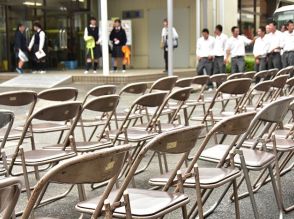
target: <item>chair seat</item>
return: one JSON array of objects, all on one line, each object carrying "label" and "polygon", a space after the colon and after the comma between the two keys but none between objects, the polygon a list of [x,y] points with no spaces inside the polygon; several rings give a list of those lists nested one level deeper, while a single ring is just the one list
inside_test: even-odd
[{"label": "chair seat", "polygon": [[201,105],[205,105],[205,102],[203,101],[191,100],[187,100],[186,103],[187,106],[194,106]]},{"label": "chair seat", "polygon": [[[184,127],[184,125],[178,124],[160,123],[161,129],[162,132],[170,131],[175,129]],[[131,129],[138,130],[145,130],[147,126],[147,124],[140,124],[129,128],[129,130],[133,130]]]},{"label": "chair seat", "polygon": [[[53,150],[45,150],[39,149],[41,150],[37,150],[25,151],[24,153],[25,161],[26,165],[33,166],[42,165],[58,161],[73,157],[76,155],[73,151]],[[15,164],[21,165],[21,158],[22,157],[18,156],[15,161]],[[8,163],[12,162],[11,161],[12,155],[9,155],[7,158]]]},{"label": "chair seat", "polygon": [[[213,187],[211,186],[217,187],[222,185],[230,181],[235,178],[239,177],[241,174],[240,170],[235,168],[236,169],[228,168],[199,168],[199,172],[200,186],[204,188]],[[171,173],[167,173],[158,177],[150,179],[149,182],[152,185],[157,185],[161,186],[165,185],[169,178]],[[185,180],[184,186],[187,187],[191,188],[195,188],[195,177],[191,177]],[[182,170],[183,174],[186,170]]]},{"label": "chair seat", "polygon": [[[279,151],[290,151],[294,149],[294,140],[290,139],[281,138],[278,136],[276,136],[276,149]],[[256,140],[257,139],[249,139],[244,142],[244,146],[248,147],[252,147]],[[273,142],[268,142],[266,145],[266,146],[268,149],[272,149],[273,147]],[[263,145],[260,143],[258,143],[257,148],[259,148]]]},{"label": "chair seat", "polygon": [[[133,218],[157,218],[173,210],[178,207],[182,206],[188,203],[189,199],[187,195],[179,193],[172,193],[160,191],[149,190],[137,189],[129,188],[128,190],[132,215]],[[93,213],[101,197],[96,197],[79,203],[76,205],[76,209],[81,212],[88,213]],[[123,218],[125,217],[125,207],[121,207],[114,210],[114,217]],[[108,198],[111,204],[116,196],[117,190],[111,192]]]},{"label": "chair seat", "polygon": [[2,176],[6,174],[6,169],[1,167],[0,168],[0,176]]},{"label": "chair seat", "polygon": [[105,124],[105,121],[101,120],[98,118],[95,118],[91,119],[82,119],[82,121],[77,124],[78,127],[82,127],[80,126],[87,127],[91,127],[100,126]]},{"label": "chair seat", "polygon": [[[129,128],[131,129],[127,129],[127,140],[131,142],[136,142],[141,141],[148,140],[156,136],[159,133],[146,131],[144,130],[137,129],[133,129]],[[112,130],[111,132],[110,130],[109,137],[110,139],[114,139],[118,131],[116,130]],[[125,141],[125,136],[124,134],[120,134],[118,138],[118,140]]]},{"label": "chair seat", "polygon": [[[245,159],[246,165],[248,169],[256,170],[263,169],[274,161],[275,157],[274,155],[268,152],[263,151],[244,148],[242,148],[243,154]],[[203,151],[200,157],[200,159],[208,161],[217,162],[222,158],[224,154],[227,150],[229,146],[227,145],[216,145]],[[240,165],[241,164],[240,157],[237,155],[234,160],[236,165]]]},{"label": "chair seat", "polygon": [[70,125],[59,123],[51,123],[47,122],[49,123],[39,123],[33,124],[32,129],[34,133],[40,133],[49,132],[64,131],[69,129],[70,127]]},{"label": "chair seat", "polygon": [[[123,121],[126,117],[128,113],[127,111],[125,112],[117,112],[116,115],[116,119],[119,121]],[[134,119],[140,118],[144,115],[137,113],[131,113],[129,116],[130,121],[132,119]],[[115,119],[115,116],[112,118]]]},{"label": "chair seat", "polygon": [[[104,141],[96,142],[75,142],[76,146],[77,152],[84,152],[93,151],[95,150],[104,148],[109,147],[113,145],[111,141],[103,140]],[[43,147],[43,149],[48,150],[61,150],[63,146],[62,144],[55,144],[57,145],[52,145]],[[66,150],[67,151],[73,150],[70,148],[72,147],[67,147]]]},{"label": "chair seat", "polygon": [[[16,128],[12,129],[11,128],[9,135],[7,139],[9,141],[13,140],[17,140],[21,137],[22,131],[23,130],[19,130]],[[2,141],[6,132],[6,130],[8,129],[4,128],[0,130],[0,141]],[[27,132],[25,138],[28,138],[32,136],[30,132]]]},{"label": "chair seat", "polygon": [[[161,115],[166,115],[170,114],[174,112],[174,109],[168,108],[167,107],[163,109],[161,113]],[[156,113],[157,108],[155,108],[151,107],[153,108],[148,108],[147,111],[148,111],[148,115],[150,116],[154,115],[155,111]],[[142,112],[143,115],[146,115],[146,111],[144,109]]]}]

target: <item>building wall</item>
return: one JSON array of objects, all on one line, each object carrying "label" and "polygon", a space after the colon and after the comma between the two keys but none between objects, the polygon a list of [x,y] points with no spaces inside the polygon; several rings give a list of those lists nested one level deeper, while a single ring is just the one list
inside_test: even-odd
[{"label": "building wall", "polygon": [[[122,11],[129,10],[144,10],[144,17],[140,19],[132,19],[133,31],[133,68],[148,68],[149,59],[148,49],[149,45],[148,34],[148,11],[151,9],[167,9],[167,0],[110,0],[109,3],[109,17],[122,17]],[[196,39],[196,0],[182,0],[178,1],[174,1],[174,8],[190,8],[190,31],[189,36],[190,40],[189,63],[190,63],[188,67],[195,67]],[[237,25],[238,15],[238,1],[234,0],[225,0],[225,25],[224,29],[228,34],[232,25]],[[212,12],[212,0],[208,0],[208,16],[207,21],[208,27],[213,33],[213,29]],[[219,13],[219,1],[217,1],[217,24],[220,20]],[[160,37],[160,33],[153,33],[158,35],[158,42],[153,42],[159,45]],[[163,21],[158,21],[158,25],[162,25],[161,22]],[[203,20],[201,21],[202,26],[201,29],[203,28]],[[201,9],[202,13],[201,16],[205,15]],[[177,19],[176,17],[173,19]]]}]

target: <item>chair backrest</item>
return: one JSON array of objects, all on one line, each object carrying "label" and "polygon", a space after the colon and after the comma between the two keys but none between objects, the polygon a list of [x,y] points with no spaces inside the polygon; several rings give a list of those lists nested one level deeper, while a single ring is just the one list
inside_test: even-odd
[{"label": "chair backrest", "polygon": [[134,101],[133,105],[139,105],[143,107],[160,107],[162,104],[167,94],[167,92],[161,91],[162,92],[150,93],[144,94],[144,95],[140,97],[136,100]]},{"label": "chair backrest", "polygon": [[90,110],[92,111],[105,113],[108,112],[114,112],[118,104],[119,100],[119,95],[118,95],[112,94],[114,95],[108,95],[97,97],[93,99],[88,102],[83,106],[83,110]]},{"label": "chair backrest", "polygon": [[269,75],[269,71],[268,70],[265,70],[257,72],[254,76],[254,79],[264,79],[268,77]]},{"label": "chair backrest", "polygon": [[276,88],[283,89],[288,79],[289,75],[285,74],[287,75],[279,75],[278,77],[278,75],[273,79],[273,83],[272,86]]},{"label": "chair backrest", "polygon": [[210,81],[213,82],[217,83],[219,85],[226,81],[227,79],[227,74],[223,73],[221,74],[217,74],[210,76]]},{"label": "chair backrest", "polygon": [[101,198],[98,204],[101,208],[100,211],[101,211],[104,201],[108,196],[118,177],[123,164],[124,164],[126,153],[131,149],[131,145],[120,145],[119,147],[115,147],[104,149],[94,152],[85,154],[72,158],[68,159],[52,168],[39,180],[34,189],[27,205],[22,216],[23,219],[27,219],[30,215],[33,208],[43,188],[50,182],[54,182],[68,184],[85,184],[106,182],[106,181],[110,180],[106,188],[103,193]]},{"label": "chair backrest", "polygon": [[176,82],[175,87],[179,87],[183,88],[191,86],[193,78],[181,78],[183,79],[178,79]]},{"label": "chair backrest", "polygon": [[274,81],[268,80],[267,81],[263,81],[255,85],[252,89],[253,90],[265,92],[268,92],[272,86],[273,82]]},{"label": "chair backrest", "polygon": [[202,76],[197,76],[193,77],[192,82],[192,84],[200,85],[203,86],[207,84],[209,82],[210,78],[208,75],[200,75]]},{"label": "chair backrest", "polygon": [[251,84],[251,80],[247,78],[242,78],[240,79],[233,79],[228,81],[224,83],[218,88],[218,92],[235,95],[241,94],[245,94],[249,89]]},{"label": "chair backrest", "polygon": [[6,125],[7,127],[2,138],[1,144],[0,147],[0,152],[1,154],[1,149],[4,148],[6,142],[10,132],[13,125],[14,119],[14,113],[10,111],[2,110],[0,110],[0,129],[4,128]]},{"label": "chair backrest", "polygon": [[282,75],[288,74],[289,72],[289,68],[284,68],[280,70],[279,70],[276,75],[276,77]]},{"label": "chair backrest", "polygon": [[268,72],[268,77],[272,79],[276,76],[279,71],[279,69],[275,68],[271,69],[269,69]]},{"label": "chair backrest", "polygon": [[245,72],[244,74],[244,78],[248,78],[253,79],[256,73],[256,71],[248,71],[250,72]]},{"label": "chair backrest", "polygon": [[228,80],[236,79],[240,78],[244,78],[244,73],[233,73],[235,74],[230,74],[227,79]]},{"label": "chair backrest", "polygon": [[152,84],[149,92],[151,92],[155,90],[166,91],[171,91],[175,85],[177,80],[178,80],[178,76],[166,76],[168,77],[164,77],[159,79]]},{"label": "chair backrest", "polygon": [[70,87],[58,87],[60,88],[56,88],[48,89],[44,90],[39,93],[38,94],[38,99],[46,100],[51,101],[63,101],[76,100],[76,99],[78,95],[78,91],[76,88]]},{"label": "chair backrest", "polygon": [[138,94],[144,94],[146,92],[147,88],[147,83],[145,82],[139,82],[137,83],[133,83],[126,85],[124,88],[123,87],[119,93],[119,95],[124,94],[122,93]]},{"label": "chair backrest", "polygon": [[14,213],[14,210],[21,192],[22,187],[22,183],[21,182],[18,178],[10,177],[9,178],[5,178],[0,180],[0,215],[5,219],[11,218]]},{"label": "chair backrest", "polygon": [[84,105],[90,96],[97,97],[103,96],[104,95],[108,95],[115,94],[116,90],[117,87],[114,85],[100,85],[102,86],[97,86],[93,88],[89,91],[87,93],[84,99],[83,104]]}]

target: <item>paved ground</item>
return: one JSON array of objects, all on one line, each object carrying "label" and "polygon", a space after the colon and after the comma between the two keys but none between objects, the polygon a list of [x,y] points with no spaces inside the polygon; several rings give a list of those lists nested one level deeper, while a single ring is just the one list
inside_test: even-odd
[{"label": "paved ground", "polygon": [[[81,215],[75,211],[74,207],[78,200],[77,190],[75,187],[72,192],[65,198],[49,205],[37,209],[36,214],[39,216],[56,217],[64,219],[73,218],[77,218]],[[279,216],[271,185],[267,184],[255,195],[261,218],[274,219]],[[155,159],[146,171],[135,178],[137,187],[142,188],[150,188],[148,184],[148,179],[159,174],[158,161]],[[227,196],[213,214],[208,218],[212,219],[229,218],[234,218],[234,204],[230,202]],[[294,173],[293,171],[282,178],[286,204],[294,204],[294,180]],[[250,203],[249,198],[246,198],[240,201],[241,218],[245,218],[247,219],[254,218],[252,209]],[[57,141],[57,135],[52,134],[40,137],[36,135],[36,141],[39,148],[47,144],[54,143]],[[60,194],[68,188],[68,186],[55,184],[50,186],[48,191],[47,196],[51,196],[56,194]],[[82,100],[84,95],[88,90],[97,85],[73,84],[71,86],[77,87],[80,92],[78,100]],[[119,108],[122,109],[130,105],[134,98],[127,95],[121,100]],[[220,187],[212,196],[206,206],[211,206],[216,201],[222,190]],[[92,197],[101,193],[101,189],[93,191],[87,184],[86,189],[88,197]],[[181,211],[176,211],[166,216],[165,218],[176,219],[181,218]],[[22,194],[21,198],[18,204],[18,210],[22,209],[26,204],[26,199],[25,194]],[[23,120],[25,117],[24,108],[16,108],[16,114],[19,114],[18,120]],[[171,169],[177,160],[178,156],[168,156],[168,163]],[[187,188],[186,193],[190,196],[191,200],[195,200],[195,191]],[[284,218],[294,218],[294,212],[284,215]],[[13,147],[11,142],[7,148],[8,153],[12,151]],[[211,166],[211,164],[200,162],[200,166]],[[41,107],[46,105],[49,103],[43,102],[36,107]],[[144,163],[148,162],[149,155],[144,159]],[[77,133],[77,138],[81,137],[79,130]],[[9,90],[1,88],[0,92]],[[243,186],[240,191],[246,191]],[[195,146],[194,152],[198,149]],[[90,218],[88,215],[83,218]],[[197,146],[201,141],[199,139]]]}]

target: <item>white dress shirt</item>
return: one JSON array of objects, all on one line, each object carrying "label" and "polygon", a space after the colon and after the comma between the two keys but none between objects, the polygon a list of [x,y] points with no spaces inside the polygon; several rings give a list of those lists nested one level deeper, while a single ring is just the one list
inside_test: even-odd
[{"label": "white dress shirt", "polygon": [[[96,44],[101,44],[102,42],[102,40],[100,36],[101,36],[101,32],[100,34],[101,30],[99,28],[98,33],[99,38],[98,41],[97,40]],[[84,40],[87,40],[88,34],[88,27],[86,27],[84,31]],[[95,26],[90,25],[90,27],[96,28],[95,27]]]},{"label": "white dress shirt", "polygon": [[270,33],[266,35],[267,40],[270,42],[269,53],[274,52],[280,52],[282,47],[283,47],[282,43],[283,39],[283,33],[277,30],[276,29],[275,33]]},{"label": "white dress shirt", "polygon": [[[166,27],[165,26],[162,30],[161,36],[164,43],[166,43],[166,42],[168,35],[168,28]],[[178,39],[179,37],[177,32],[175,28],[173,27],[172,29],[173,33],[173,37],[174,39]]]},{"label": "white dress shirt", "polygon": [[224,56],[225,58],[226,54],[225,50],[227,39],[228,41],[228,36],[225,34],[221,33],[220,35],[216,35],[215,37],[214,50],[214,55],[217,56]]},{"label": "white dress shirt", "polygon": [[266,57],[267,54],[269,50],[270,44],[266,37],[264,36],[263,38],[259,37],[255,40],[254,46],[253,49],[253,53],[254,57],[262,58]]},{"label": "white dress shirt", "polygon": [[[40,29],[37,31],[39,34],[40,39],[39,44],[39,51],[43,50],[43,49],[45,42],[45,32]],[[31,50],[34,44],[35,40],[35,36],[34,34],[31,40],[28,48],[30,49],[28,50]]]},{"label": "white dress shirt", "polygon": [[206,39],[203,37],[199,38],[197,41],[197,50],[196,52],[198,57],[202,58],[205,57],[214,56],[214,45],[215,41],[214,37],[210,36]]},{"label": "white dress shirt", "polygon": [[294,51],[294,32],[293,30],[291,34],[289,31],[287,31],[283,33],[283,38],[282,43],[283,41],[282,45],[284,53],[285,52]]},{"label": "white dress shirt", "polygon": [[228,39],[226,45],[226,51],[229,50],[230,50],[231,59],[232,58],[239,56],[245,56],[245,46],[250,44],[253,41],[242,35],[237,36],[239,37],[233,37],[233,36]]}]

